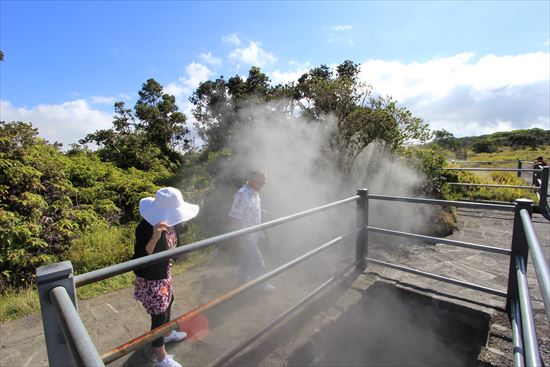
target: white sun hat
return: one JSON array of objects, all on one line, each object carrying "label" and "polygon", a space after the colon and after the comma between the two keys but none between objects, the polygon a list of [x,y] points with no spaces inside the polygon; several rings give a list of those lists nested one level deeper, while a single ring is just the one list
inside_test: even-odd
[{"label": "white sun hat", "polygon": [[185,202],[179,189],[169,187],[165,187],[158,190],[155,195],[155,198],[149,197],[141,199],[139,205],[140,215],[150,224],[154,226],[155,225],[162,221],[166,222],[169,227],[189,220],[195,217],[199,211],[199,206]]}]

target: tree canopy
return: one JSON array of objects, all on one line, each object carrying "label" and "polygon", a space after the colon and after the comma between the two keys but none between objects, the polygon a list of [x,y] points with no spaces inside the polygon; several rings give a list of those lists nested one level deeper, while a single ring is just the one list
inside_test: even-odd
[{"label": "tree canopy", "polygon": [[145,170],[157,169],[161,166],[178,167],[181,163],[181,150],[189,148],[191,143],[189,129],[186,125],[186,116],[178,110],[174,96],[164,93],[161,85],[153,79],[148,79],[139,92],[139,98],[133,109],[126,108],[125,102],[115,102],[115,114],[112,128],[94,132],[80,140],[80,144],[96,143],[100,148],[97,152],[103,160],[115,163],[118,167],[125,168],[133,167]]},{"label": "tree canopy", "polygon": [[395,149],[410,141],[426,141],[430,135],[427,124],[391,98],[373,95],[370,86],[359,81],[359,65],[347,59],[333,70],[325,65],[313,68],[296,81],[281,85],[271,85],[268,76],[256,67],[252,67],[246,79],[237,75],[227,80],[222,76],[217,79],[202,82],[189,100],[194,104],[193,113],[197,121],[197,127],[201,137],[205,142],[207,151],[218,151],[230,145],[234,129],[240,124],[246,124],[247,116],[238,113],[247,107],[274,108],[287,113],[292,117],[299,117],[319,123],[334,121],[336,126],[335,133],[327,143],[334,149],[344,167],[348,167],[355,158],[367,145],[376,140],[383,142],[391,149]]}]

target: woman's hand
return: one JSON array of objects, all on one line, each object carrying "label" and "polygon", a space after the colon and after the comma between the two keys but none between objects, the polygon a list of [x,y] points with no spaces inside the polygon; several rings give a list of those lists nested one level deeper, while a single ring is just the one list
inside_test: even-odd
[{"label": "woman's hand", "polygon": [[163,221],[162,221],[153,226],[153,233],[151,238],[148,242],[145,247],[147,253],[149,254],[153,253],[155,248],[158,241],[161,237],[162,233],[168,230],[169,227],[167,223]]},{"label": "woman's hand", "polygon": [[153,232],[152,239],[154,239],[157,241],[159,240],[163,232],[167,231],[169,227],[167,223],[163,221],[162,221],[158,223],[153,227]]}]

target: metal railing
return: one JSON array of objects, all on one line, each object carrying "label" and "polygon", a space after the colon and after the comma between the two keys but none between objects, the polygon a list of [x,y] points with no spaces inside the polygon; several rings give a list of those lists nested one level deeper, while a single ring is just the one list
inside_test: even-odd
[{"label": "metal railing", "polygon": [[521,177],[521,171],[523,164],[523,162],[531,162],[527,160],[517,159],[519,160],[513,160],[491,161],[477,161],[469,160],[471,161],[463,160],[450,160],[453,164],[457,163],[466,164],[499,164],[512,163],[516,163],[517,165],[517,177]]},{"label": "metal railing", "polygon": [[490,184],[468,183],[463,183],[449,182],[449,185],[459,187],[483,187],[509,189],[534,190],[539,200],[538,205],[540,212],[550,213],[550,209],[548,205],[549,172],[550,168],[548,166],[540,168],[522,168],[522,162],[526,160],[508,161],[457,161],[453,160],[452,162],[467,163],[508,163],[517,162],[517,168],[485,168],[473,167],[451,168],[444,168],[441,170],[450,171],[456,171],[501,172],[517,172],[517,176],[520,177],[522,172],[532,172],[532,185],[510,185]]},{"label": "metal railing", "polygon": [[[355,196],[258,225],[213,237],[177,248],[82,274],[73,277],[72,264],[67,261],[37,268],[37,280],[49,362],[50,366],[104,366],[177,327],[178,322],[182,322],[223,303],[283,272],[299,264],[313,256],[351,237],[360,237],[357,233],[366,231],[359,227],[351,232],[337,237],[259,277],[201,306],[100,356],[90,338],[79,317],[55,316],[59,313],[77,316],[76,287],[82,286],[154,264],[233,239],[354,202],[360,198],[361,194]],[[282,320],[296,310],[304,303],[336,280],[341,273],[331,278],[279,317]],[[62,300],[63,308],[57,306],[59,288],[63,289],[69,296],[72,305],[67,305],[66,299]],[[353,268],[358,267],[357,261],[349,266]],[[347,267],[344,272],[350,271]]]},{"label": "metal railing", "polygon": [[[479,285],[426,272],[395,264],[385,262],[371,258],[367,258],[367,262],[429,278],[506,298],[506,308],[511,321],[514,346],[514,360],[516,366],[543,366],[538,346],[536,333],[526,274],[526,267],[529,250],[531,250],[540,291],[542,296],[547,318],[550,322],[550,275],[548,264],[537,239],[531,219],[533,208],[533,201],[525,199],[517,199],[514,206],[474,203],[467,203],[455,202],[451,205],[458,207],[483,207],[489,209],[514,211],[514,224],[511,250],[503,249],[464,242],[444,239],[434,237],[367,226],[368,232],[380,233],[438,243],[509,255],[510,263],[507,291],[489,288]],[[429,199],[398,198],[379,195],[368,195],[367,199],[387,200],[427,204],[449,205],[448,201]]]},{"label": "metal railing", "polygon": [[[103,366],[176,328],[178,323],[191,318],[223,303],[283,272],[301,263],[307,259],[351,237],[355,237],[355,261],[322,284],[294,305],[236,346],[216,359],[210,366],[219,366],[224,364],[347,272],[353,268],[362,273],[369,263],[391,268],[486,293],[506,298],[507,310],[511,321],[514,344],[514,358],[516,365],[542,366],[525,272],[529,250],[531,250],[547,317],[550,321],[550,307],[549,270],[531,221],[533,202],[529,200],[517,200],[515,205],[504,205],[378,195],[369,194],[365,188],[352,197],[255,226],[206,239],[181,247],[73,277],[71,262],[59,263],[37,269],[38,287],[50,366]],[[80,286],[110,277],[232,239],[343,205],[356,201],[356,229],[349,233],[339,236],[259,277],[203,305],[100,356],[90,338],[77,313],[76,286]],[[369,200],[394,201],[409,203],[509,211],[514,211],[514,223],[511,249],[506,249],[369,226]],[[510,256],[508,287],[506,291],[422,271],[368,257],[369,232],[404,237],[434,243],[439,243]]]}]

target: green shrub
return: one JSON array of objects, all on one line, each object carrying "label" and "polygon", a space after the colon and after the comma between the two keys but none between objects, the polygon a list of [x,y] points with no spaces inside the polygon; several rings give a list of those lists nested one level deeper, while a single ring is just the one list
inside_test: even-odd
[{"label": "green shrub", "polygon": [[[528,198],[536,202],[538,200],[534,191],[520,189],[510,188],[477,187],[473,186],[453,186],[450,197],[454,199],[487,200],[512,202],[519,198]],[[468,171],[454,171],[446,176],[451,177],[450,182],[485,184],[495,184],[515,186],[529,186],[522,178],[515,176],[515,173],[503,172],[493,172],[486,176],[482,176]]]},{"label": "green shrub", "polygon": [[80,274],[115,264],[130,260],[133,253],[135,223],[130,223],[123,226],[110,226],[106,224],[96,224],[88,228],[86,232],[81,236],[72,241],[70,248],[65,256],[67,260],[72,262],[75,273]]},{"label": "green shrub", "polygon": [[50,143],[38,137],[37,132],[30,123],[16,122],[0,122],[0,285],[3,292],[8,286],[27,288],[33,281],[34,268],[64,259],[70,258],[71,244],[82,236],[87,238],[81,241],[92,243],[90,230],[107,231],[101,226],[123,224],[139,219],[138,207],[140,198],[153,195],[158,188],[157,181],[166,180],[170,172],[165,169],[153,172],[146,172],[131,168],[125,171],[109,163],[102,162],[96,154],[84,149],[73,149],[67,154],[61,151],[59,145]]}]

